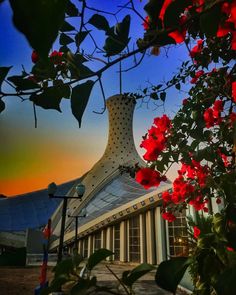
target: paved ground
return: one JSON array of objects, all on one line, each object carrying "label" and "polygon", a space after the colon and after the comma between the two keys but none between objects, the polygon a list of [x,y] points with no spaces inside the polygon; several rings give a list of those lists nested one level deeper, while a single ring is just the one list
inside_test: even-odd
[{"label": "paved ground", "polygon": [[[38,284],[40,269],[39,267],[14,268],[0,267],[0,295],[30,295],[34,294],[34,289]],[[171,293],[165,291],[157,287],[154,281],[154,273],[149,273],[137,282],[134,286],[135,294],[138,295],[170,295]],[[98,281],[102,284],[115,286],[116,284],[113,275],[109,273],[109,272],[104,264],[100,264],[94,271],[94,275],[97,275]],[[134,266],[121,265],[109,264],[110,269],[119,276],[123,271],[128,269],[132,269]],[[48,275],[50,280],[52,278],[51,267],[50,267]],[[176,293],[182,295],[187,293],[181,292]],[[100,292],[99,295],[103,295]]]}]

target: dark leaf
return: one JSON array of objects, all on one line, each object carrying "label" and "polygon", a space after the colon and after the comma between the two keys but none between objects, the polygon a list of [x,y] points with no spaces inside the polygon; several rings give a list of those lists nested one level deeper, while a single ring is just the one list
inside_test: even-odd
[{"label": "dark leaf", "polygon": [[12,67],[0,67],[0,88],[1,90],[1,86],[9,71]]},{"label": "dark leaf", "polygon": [[164,2],[164,0],[149,0],[147,4],[144,7],[144,9],[152,20],[156,20],[157,17],[160,13],[161,9]]},{"label": "dark leaf", "polygon": [[185,8],[192,4],[193,3],[189,0],[175,0],[169,4],[166,10],[164,17],[164,24],[165,28],[170,28],[174,27],[179,26],[179,22],[180,18],[179,19],[180,14],[184,12]]},{"label": "dark leaf", "polygon": [[79,12],[76,6],[70,1],[68,1],[67,4],[66,10],[66,14],[70,16],[71,17],[75,17],[79,16]]},{"label": "dark leaf", "polygon": [[69,259],[64,260],[59,263],[53,268],[53,272],[54,272],[56,277],[60,277],[58,276],[63,275],[70,274],[72,272],[74,267],[72,259],[71,258]]},{"label": "dark leaf", "polygon": [[175,88],[178,90],[182,89],[181,88],[181,84],[180,83],[176,83],[178,84],[175,84]]},{"label": "dark leaf", "polygon": [[92,287],[96,286],[97,281],[96,277],[92,277],[91,279],[80,279],[78,283],[74,286],[72,288],[70,292],[71,295],[80,295],[87,294],[88,289]]},{"label": "dark leaf", "polygon": [[128,286],[132,286],[138,279],[147,273],[155,269],[156,268],[152,265],[145,263],[143,263],[139,265],[132,270],[127,272],[124,272],[122,276],[122,280],[124,284]]},{"label": "dark leaf", "polygon": [[4,100],[3,102],[1,99],[1,97],[0,100],[0,114],[3,110],[4,112],[5,106]]},{"label": "dark leaf", "polygon": [[103,260],[104,260],[108,257],[114,254],[113,252],[107,249],[106,249],[103,248],[96,251],[88,258],[87,267],[90,271],[91,270],[99,263]]},{"label": "dark leaf", "polygon": [[61,33],[59,42],[60,42],[61,45],[67,45],[75,41],[73,39],[67,35],[63,33]]},{"label": "dark leaf", "polygon": [[77,86],[72,89],[71,102],[71,106],[72,112],[75,117],[78,121],[79,125],[80,128],[83,114],[86,108],[90,95],[92,89],[95,81],[89,80],[84,83]]},{"label": "dark leaf", "polygon": [[123,20],[114,27],[110,29],[107,33],[108,37],[105,42],[104,49],[106,51],[106,55],[109,56],[115,55],[121,52],[128,44],[130,40],[129,36],[130,22],[130,16],[128,15],[126,16],[125,16]]},{"label": "dark leaf", "polygon": [[12,76],[8,78],[9,81],[13,83],[16,87],[17,92],[18,91],[22,90],[26,90],[40,88],[40,86],[36,83],[29,79],[25,78],[22,76]]},{"label": "dark leaf", "polygon": [[158,266],[155,278],[157,285],[166,290],[175,293],[178,285],[184,275],[187,268],[190,264],[190,262],[187,257],[176,257],[169,260],[165,261],[164,261]]},{"label": "dark leaf", "polygon": [[75,27],[68,23],[69,22],[64,21],[61,28],[60,27],[60,31],[64,32],[68,31],[72,31],[75,30]]},{"label": "dark leaf", "polygon": [[211,37],[216,36],[216,32],[217,32],[221,17],[221,5],[219,4],[211,8],[208,12],[204,13],[200,16],[200,27],[207,37]]},{"label": "dark leaf", "polygon": [[95,27],[100,30],[104,30],[106,33],[110,28],[109,24],[107,20],[104,16],[98,14],[94,14],[90,19],[88,22],[89,23]]},{"label": "dark leaf", "polygon": [[66,97],[69,93],[68,89],[66,85],[61,85],[63,86],[55,86],[46,88],[42,93],[38,94],[32,94],[30,98],[30,100],[34,102],[36,105],[40,106],[45,109],[54,109],[60,112],[61,112],[60,105],[60,103],[62,99],[66,94]]},{"label": "dark leaf", "polygon": [[46,57],[54,42],[58,34],[58,32],[64,20],[67,0],[46,0],[48,1],[40,0],[35,1],[29,0],[9,0],[13,11],[13,20],[14,24],[18,30],[24,34],[32,48],[42,57]]},{"label": "dark leaf", "polygon": [[160,99],[164,102],[166,98],[166,92],[161,92],[160,95]]},{"label": "dark leaf", "polygon": [[222,274],[220,274],[216,283],[215,288],[217,292],[218,295],[229,295],[236,294],[236,286],[235,282],[236,274],[236,266],[235,266],[231,268],[227,268]]},{"label": "dark leaf", "polygon": [[42,80],[50,78],[54,79],[55,78],[57,74],[57,70],[55,68],[53,63],[48,59],[46,60],[41,60],[34,65],[32,69],[32,73],[37,79]]},{"label": "dark leaf", "polygon": [[76,45],[79,46],[83,41],[89,33],[91,31],[80,31],[82,32],[78,32],[75,37]]}]

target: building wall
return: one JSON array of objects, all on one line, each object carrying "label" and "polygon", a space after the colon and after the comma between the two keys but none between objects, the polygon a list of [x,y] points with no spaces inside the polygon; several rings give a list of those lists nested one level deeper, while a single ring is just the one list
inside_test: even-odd
[{"label": "building wall", "polygon": [[[80,239],[79,244],[79,252],[86,258],[96,250],[100,248],[107,248],[114,252],[113,256],[107,259],[111,260],[123,262],[142,263],[146,262],[154,265],[159,264],[163,261],[171,257],[182,256],[188,256],[188,237],[186,216],[190,215],[194,217],[195,213],[193,212],[192,207],[176,215],[177,217],[175,221],[170,223],[166,222],[161,216],[161,206],[155,206],[157,207],[147,209],[135,214],[130,214],[125,220],[119,221],[107,227],[92,233]],[[218,206],[214,211],[219,210]]]}]

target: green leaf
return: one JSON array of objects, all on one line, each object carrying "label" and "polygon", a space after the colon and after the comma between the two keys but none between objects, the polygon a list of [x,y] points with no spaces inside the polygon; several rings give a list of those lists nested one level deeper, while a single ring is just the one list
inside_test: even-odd
[{"label": "green leaf", "polygon": [[78,121],[79,125],[80,128],[83,114],[86,108],[94,83],[94,81],[90,80],[89,80],[84,83],[77,86],[72,89],[71,102],[71,106],[72,112],[75,117]]},{"label": "green leaf", "polygon": [[206,37],[211,37],[216,36],[221,17],[221,4],[218,4],[211,8],[208,12],[204,13],[200,16],[200,26],[203,32],[205,33]]},{"label": "green leaf", "polygon": [[101,248],[103,249],[99,249],[92,254],[88,259],[87,266],[88,269],[91,270],[99,263],[103,260],[104,260],[108,257],[114,254],[113,252],[107,249]]},{"label": "green leaf", "polygon": [[53,268],[53,272],[55,273],[55,277],[59,277],[60,275],[64,275],[69,274],[73,271],[74,267],[72,259],[70,258],[71,259],[67,259],[60,262]]},{"label": "green leaf", "polygon": [[236,294],[236,286],[235,282],[236,274],[236,266],[235,266],[231,268],[227,268],[224,272],[220,274],[217,280],[215,287],[216,290],[218,295],[229,295]]},{"label": "green leaf", "polygon": [[126,285],[128,286],[132,286],[138,279],[147,273],[155,269],[156,268],[152,265],[145,263],[143,263],[139,265],[132,270],[131,271],[127,271],[123,272],[122,278],[122,282]]},{"label": "green leaf", "polygon": [[63,33],[61,33],[59,41],[61,45],[67,45],[73,42],[75,41],[70,37],[67,35]]},{"label": "green leaf", "polygon": [[13,66],[9,67],[0,67],[0,88],[1,90],[1,86],[9,71],[12,67]]},{"label": "green leaf", "polygon": [[70,1],[68,1],[67,4],[66,10],[66,14],[71,17],[75,17],[79,16],[79,11],[75,5]]},{"label": "green leaf", "polygon": [[104,16],[98,14],[94,14],[90,19],[88,22],[89,23],[95,27],[100,30],[105,30],[103,31],[108,32],[110,28],[109,24],[107,20]]},{"label": "green leaf", "polygon": [[14,24],[18,30],[24,34],[32,48],[42,57],[48,56],[49,51],[51,48],[53,43],[57,37],[60,28],[64,20],[67,0],[46,0],[48,1],[42,0],[33,1],[31,0],[9,0],[13,11],[13,20]]},{"label": "green leaf", "polygon": [[75,37],[76,45],[79,46],[80,46],[80,45],[89,33],[91,31],[80,31],[82,32],[78,32]]},{"label": "green leaf", "polygon": [[2,101],[1,97],[0,99],[0,113],[4,111],[5,107],[5,105],[4,101]]},{"label": "green leaf", "polygon": [[68,95],[68,89],[66,85],[61,85],[63,86],[55,86],[46,88],[42,93],[38,94],[33,94],[30,96],[30,100],[32,101],[37,105],[45,109],[54,109],[60,112],[61,112],[60,105],[61,101],[63,97]]},{"label": "green leaf", "polygon": [[22,76],[12,76],[8,78],[9,81],[13,83],[16,87],[17,92],[18,91],[23,90],[36,89],[41,87],[36,83],[31,80],[27,79],[29,78],[25,78]]},{"label": "green leaf", "polygon": [[69,22],[64,21],[61,28],[60,29],[61,32],[71,31],[75,30],[75,27],[68,23]]},{"label": "green leaf", "polygon": [[157,285],[166,290],[175,293],[178,285],[185,273],[187,268],[190,264],[190,262],[187,257],[176,257],[169,260],[165,261],[164,261],[158,266],[155,278]]}]

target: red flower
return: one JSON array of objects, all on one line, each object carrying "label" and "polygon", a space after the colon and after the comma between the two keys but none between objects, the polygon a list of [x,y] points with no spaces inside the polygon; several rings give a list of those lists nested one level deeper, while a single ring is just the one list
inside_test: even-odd
[{"label": "red flower", "polygon": [[234,252],[234,249],[231,247],[226,247],[227,251],[232,252]]},{"label": "red flower", "polygon": [[199,239],[198,238],[201,232],[201,230],[196,226],[193,227],[194,233],[193,234],[195,239]]},{"label": "red flower", "polygon": [[203,46],[203,39],[202,41],[201,39],[197,41],[197,45],[194,46],[190,52],[190,57],[195,58],[197,54],[201,53]]},{"label": "red flower", "polygon": [[236,104],[236,81],[235,81],[233,82],[232,83],[232,98],[233,102],[235,102]]},{"label": "red flower", "polygon": [[167,191],[163,193],[162,196],[163,201],[167,203],[171,201],[172,196],[171,195],[168,191]]},{"label": "red flower", "polygon": [[203,207],[203,211],[206,213],[210,212],[209,211],[209,209],[207,207]]},{"label": "red flower", "polygon": [[162,21],[163,23],[165,13],[167,8],[172,2],[172,0],[165,0],[163,4],[160,12],[159,17]]},{"label": "red flower", "polygon": [[193,206],[196,211],[203,210],[203,209],[205,205],[205,201],[203,199],[202,195],[197,196],[195,199],[189,201],[189,204]]},{"label": "red flower", "polygon": [[162,117],[159,117],[155,118],[153,124],[155,124],[157,127],[161,132],[165,132],[169,130],[171,126],[171,121],[168,116],[164,114]]},{"label": "red flower", "polygon": [[161,176],[159,172],[154,170],[150,168],[141,168],[141,169],[137,171],[135,178],[137,182],[141,184],[145,189],[147,189],[154,186],[159,186],[161,181],[166,181],[166,177],[165,176]]},{"label": "red flower", "polygon": [[165,212],[163,213],[162,214],[162,218],[168,221],[168,222],[172,222],[177,219],[176,218],[172,213],[168,212]]},{"label": "red flower", "polygon": [[54,50],[50,55],[49,58],[50,56],[51,61],[55,64],[61,64],[62,62],[62,60],[63,52],[58,51]]},{"label": "red flower", "polygon": [[157,160],[157,158],[162,151],[165,147],[164,143],[161,141],[157,140],[152,137],[148,137],[147,139],[143,140],[140,146],[141,147],[146,149],[147,150],[143,157],[146,161],[153,161]]},{"label": "red flower", "polygon": [[39,58],[39,55],[38,54],[34,49],[31,55],[31,59],[33,63],[34,63],[38,62]]},{"label": "red flower", "polygon": [[142,24],[145,30],[148,30],[150,27],[150,18],[151,17],[147,16],[146,15],[145,20]]},{"label": "red flower", "polygon": [[220,198],[217,198],[216,200],[216,204],[221,204],[221,202],[222,202]]},{"label": "red flower", "polygon": [[206,109],[203,115],[205,123],[206,123],[206,128],[209,128],[215,126],[213,125],[218,125],[222,122],[221,113],[223,110],[223,102],[220,100],[216,100],[214,103],[213,108],[210,108]]},{"label": "red flower", "polygon": [[192,78],[190,82],[191,84],[195,84],[198,80],[204,73],[204,71],[202,70],[200,70],[196,72],[194,77]]},{"label": "red flower", "polygon": [[186,105],[188,103],[188,99],[187,98],[183,99],[182,104],[182,105]]}]

